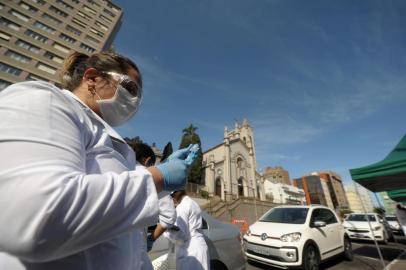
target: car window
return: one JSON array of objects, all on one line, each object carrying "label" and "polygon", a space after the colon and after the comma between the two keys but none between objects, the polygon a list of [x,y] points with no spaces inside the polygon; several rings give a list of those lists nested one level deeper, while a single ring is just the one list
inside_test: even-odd
[{"label": "car window", "polygon": [[368,215],[368,219],[367,220],[367,215],[363,214],[352,214],[348,216],[346,220],[349,221],[354,221],[367,222],[369,218],[369,221],[374,222],[376,221],[376,219],[374,215]]},{"label": "car window", "polygon": [[308,211],[308,208],[274,208],[261,217],[259,221],[264,222],[280,223],[295,224],[303,224],[305,223]]},{"label": "car window", "polygon": [[386,220],[389,221],[397,221],[397,218],[395,217],[386,217]]},{"label": "car window", "polygon": [[200,229],[208,229],[208,225],[205,219],[203,217],[202,220],[202,228]]},{"label": "car window", "polygon": [[312,224],[316,221],[322,221],[326,223],[327,224],[331,224],[336,223],[338,222],[335,216],[330,210],[326,209],[315,209],[312,214],[311,223]]}]

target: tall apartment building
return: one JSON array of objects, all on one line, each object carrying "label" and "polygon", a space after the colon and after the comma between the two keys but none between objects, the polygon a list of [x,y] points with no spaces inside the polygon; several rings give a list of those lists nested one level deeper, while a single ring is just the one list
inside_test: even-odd
[{"label": "tall apartment building", "polygon": [[352,184],[350,185],[345,186],[345,191],[348,199],[349,205],[350,210],[354,212],[354,213],[373,212],[374,205],[371,196],[371,192],[363,187],[357,184],[357,188]]},{"label": "tall apartment building", "polygon": [[349,204],[346,195],[341,177],[341,176],[334,172],[330,171],[324,171],[320,172],[311,173],[314,175],[318,175],[327,183],[334,208],[335,209],[347,209],[349,208]]},{"label": "tall apartment building", "polygon": [[385,214],[390,215],[394,215],[396,212],[396,202],[391,199],[388,195],[387,192],[380,192],[378,193],[380,198],[383,203],[383,207],[385,208]]},{"label": "tall apartment building", "polygon": [[307,204],[319,204],[324,205],[332,209],[335,209],[331,198],[327,182],[322,178],[318,175],[309,175],[299,178],[293,179],[293,185],[299,188],[304,190]]},{"label": "tall apartment building", "polygon": [[275,167],[266,167],[263,172],[264,181],[265,180],[266,180],[276,184],[276,183],[280,183],[284,184],[291,185],[291,183],[288,171],[284,170],[283,167],[277,166]]},{"label": "tall apartment building", "polygon": [[0,91],[12,83],[28,80],[42,80],[56,82],[60,81],[57,71],[61,66],[65,58],[73,51],[79,51],[87,54],[108,49],[120,27],[123,13],[121,9],[110,1],[106,0],[46,0],[6,0],[0,2]]}]

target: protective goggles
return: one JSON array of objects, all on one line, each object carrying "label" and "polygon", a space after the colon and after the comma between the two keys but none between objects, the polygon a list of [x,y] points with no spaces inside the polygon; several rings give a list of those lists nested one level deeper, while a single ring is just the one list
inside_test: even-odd
[{"label": "protective goggles", "polygon": [[115,72],[104,72],[102,73],[107,74],[111,76],[113,80],[115,80],[118,84],[124,88],[132,95],[139,98],[140,100],[142,97],[142,89],[137,82],[133,80],[127,75],[120,74]]}]

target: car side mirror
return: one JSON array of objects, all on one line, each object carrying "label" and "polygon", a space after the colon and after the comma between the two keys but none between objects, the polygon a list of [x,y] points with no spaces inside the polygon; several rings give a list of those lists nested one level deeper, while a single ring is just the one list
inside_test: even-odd
[{"label": "car side mirror", "polygon": [[326,222],[322,221],[315,221],[313,224],[313,226],[317,228],[320,227],[325,227],[326,226]]},{"label": "car side mirror", "polygon": [[384,222],[383,219],[380,219],[379,222],[382,223]]}]

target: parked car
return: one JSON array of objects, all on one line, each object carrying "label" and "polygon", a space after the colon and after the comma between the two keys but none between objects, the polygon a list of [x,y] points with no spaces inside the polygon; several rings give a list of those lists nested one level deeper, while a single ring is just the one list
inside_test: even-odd
[{"label": "parked car", "polygon": [[[355,213],[349,215],[346,219],[343,224],[346,231],[350,238],[352,239],[373,240],[374,235],[376,240],[384,244],[388,243],[389,239],[393,239],[393,235],[389,225],[385,219],[382,216],[375,213]],[[370,223],[369,226],[368,219]]]},{"label": "parked car", "polygon": [[403,232],[403,231],[397,218],[395,215],[386,215],[385,218],[389,225],[389,226],[393,233],[401,234],[402,236]]},{"label": "parked car", "polygon": [[[209,249],[210,261],[210,268],[214,270],[240,270],[245,269],[246,262],[241,245],[241,237],[239,229],[235,226],[230,224],[226,224],[214,218],[206,212],[202,210],[203,228],[204,236]],[[155,242],[152,249],[149,253],[149,257],[153,260],[167,253],[169,249],[169,245],[168,240],[164,237],[160,237]]]},{"label": "parked car", "polygon": [[243,238],[245,253],[249,262],[254,261],[281,268],[291,268],[302,267],[307,270],[310,269],[318,269],[321,261],[325,260],[334,256],[343,254],[346,259],[352,260],[353,256],[351,243],[337,215],[329,208],[319,205],[313,205],[309,206],[281,206],[273,208],[262,216],[257,222],[250,226],[246,234]]}]

